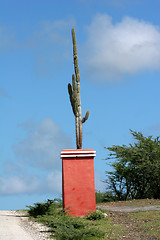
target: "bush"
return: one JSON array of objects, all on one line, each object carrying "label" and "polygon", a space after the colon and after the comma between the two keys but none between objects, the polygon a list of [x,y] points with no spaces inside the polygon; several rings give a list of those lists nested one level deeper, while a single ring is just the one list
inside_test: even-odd
[{"label": "bush", "polygon": [[53,212],[54,209],[62,206],[62,202],[61,199],[57,199],[51,200],[48,199],[47,202],[43,203],[35,203],[34,206],[26,206],[30,209],[28,211],[29,215],[33,217],[42,216],[46,214],[50,214],[50,212],[54,213]]},{"label": "bush", "polygon": [[105,199],[105,193],[98,191],[97,190],[95,194],[96,198],[96,203],[103,203]]},{"label": "bush", "polygon": [[80,218],[73,218],[69,216],[64,216],[62,217],[53,219],[48,225],[52,230],[54,233],[54,235],[52,235],[58,239],[62,240],[65,239],[71,240],[73,239],[77,240],[82,239],[89,239],[92,237],[96,237],[96,239],[104,237],[105,233],[93,228],[89,228],[84,221],[79,219]]},{"label": "bush", "polygon": [[111,202],[118,201],[118,197],[111,191],[104,192],[96,191],[96,203],[100,203]]},{"label": "bush", "polygon": [[76,218],[74,218],[68,215],[68,213],[65,213],[58,203],[53,200],[48,200],[47,202],[43,203],[35,203],[34,206],[27,206],[31,209],[28,210],[29,215],[36,218],[36,221],[40,222],[48,226],[53,234],[52,233],[53,238],[59,239],[61,240],[66,239],[70,240],[89,239],[101,239],[104,237],[105,233],[92,226],[89,225],[91,224],[84,219]]},{"label": "bush", "polygon": [[102,211],[98,210],[94,211],[91,211],[87,216],[86,214],[86,219],[91,220],[100,220],[104,218],[104,215]]}]

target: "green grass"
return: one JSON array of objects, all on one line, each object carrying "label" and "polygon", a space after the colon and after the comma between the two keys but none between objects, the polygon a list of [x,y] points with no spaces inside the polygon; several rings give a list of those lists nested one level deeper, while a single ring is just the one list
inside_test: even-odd
[{"label": "green grass", "polygon": [[113,219],[105,218],[105,219],[98,221],[100,222],[95,222],[94,225],[100,230],[104,232],[105,232],[105,238],[103,239],[121,239],[119,238],[123,236],[123,228],[120,226],[114,224],[112,220]]},{"label": "green grass", "polygon": [[152,236],[159,237],[160,240],[160,211],[145,211],[147,212],[142,212],[132,213],[130,214],[130,218],[134,219],[135,221],[141,225],[141,230],[148,233],[149,236]]}]

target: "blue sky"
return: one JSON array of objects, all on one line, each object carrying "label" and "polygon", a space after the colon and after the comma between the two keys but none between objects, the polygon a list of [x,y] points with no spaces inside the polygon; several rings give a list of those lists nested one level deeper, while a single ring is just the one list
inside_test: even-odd
[{"label": "blue sky", "polygon": [[0,130],[1,134],[0,143],[0,209],[19,209],[36,202],[40,202],[50,198],[61,196],[61,166],[60,153],[62,149],[75,148],[75,123],[68,96],[67,85],[71,80],[73,71],[71,28],[74,27],[76,32],[81,82],[82,115],[90,109],[90,116],[88,120],[83,126],[83,148],[94,148],[97,153],[95,160],[95,175],[96,189],[104,192],[106,185],[101,181],[105,180],[105,170],[108,170],[105,159],[108,153],[104,147],[126,144],[133,142],[129,129],[140,131],[146,136],[150,135],[154,137],[160,135],[160,96],[159,92],[160,86],[160,17],[159,12],[160,4],[159,0],[150,1],[124,0],[97,1],[93,0],[47,0],[17,1],[1,0],[0,5],[0,107],[1,113]]}]

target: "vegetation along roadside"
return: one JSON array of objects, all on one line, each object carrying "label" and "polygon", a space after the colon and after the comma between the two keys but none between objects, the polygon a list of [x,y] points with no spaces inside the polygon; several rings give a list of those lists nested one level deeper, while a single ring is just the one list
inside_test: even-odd
[{"label": "vegetation along roadside", "polygon": [[[68,240],[77,239],[118,239],[149,239],[153,240],[160,239],[160,211],[152,211],[140,212],[142,211],[131,213],[117,212],[105,211],[97,210],[96,212],[92,212],[88,215],[81,218],[74,218],[66,215],[62,209],[61,200],[57,199],[49,200],[44,203],[35,203],[34,206],[28,206],[29,210],[28,211],[31,220],[35,221],[40,222],[48,226],[51,232],[51,237],[55,239],[70,239]],[[150,204],[155,205],[160,204],[160,200],[148,199],[142,200],[137,200],[117,202],[113,202],[107,203],[113,206],[131,206],[136,205],[143,206],[147,206]]]}]

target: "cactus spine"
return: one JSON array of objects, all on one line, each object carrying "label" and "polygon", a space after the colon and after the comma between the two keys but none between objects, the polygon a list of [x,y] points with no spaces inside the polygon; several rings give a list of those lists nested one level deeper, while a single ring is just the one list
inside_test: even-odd
[{"label": "cactus spine", "polygon": [[83,123],[88,119],[89,115],[89,111],[87,111],[84,118],[82,120],[81,115],[81,106],[80,87],[80,74],[79,70],[77,52],[76,40],[75,31],[73,27],[72,29],[72,33],[73,51],[73,57],[75,74],[72,75],[72,86],[69,82],[68,86],[68,90],[71,104],[73,112],[75,116],[76,134],[76,141],[77,149],[81,149],[82,147],[82,123]]}]

